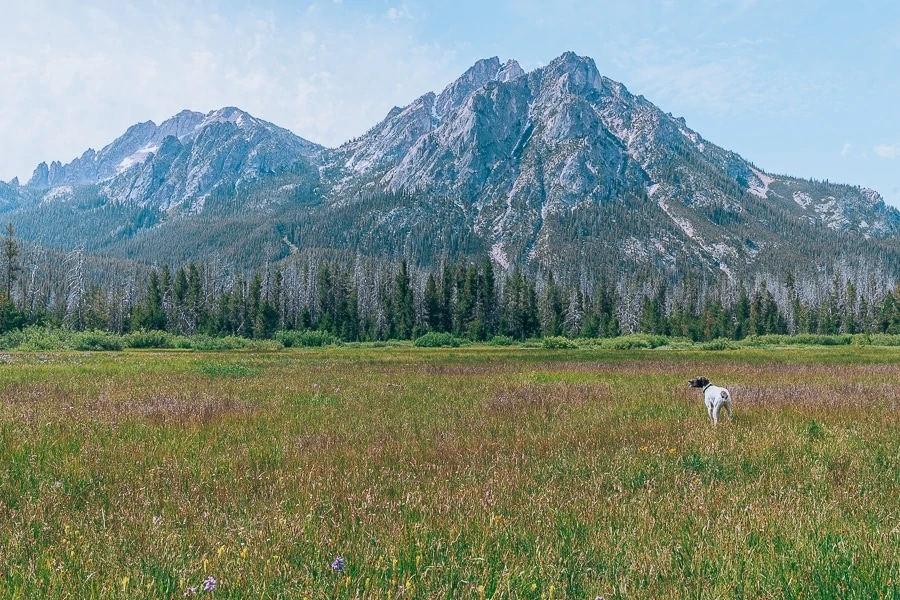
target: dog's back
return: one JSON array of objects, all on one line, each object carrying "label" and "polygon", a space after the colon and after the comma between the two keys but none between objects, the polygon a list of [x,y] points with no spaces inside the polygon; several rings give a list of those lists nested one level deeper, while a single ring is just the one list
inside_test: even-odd
[{"label": "dog's back", "polygon": [[732,398],[730,393],[726,388],[718,386],[712,385],[706,377],[699,377],[689,381],[690,386],[702,389],[706,406],[711,420],[714,424],[718,424],[718,418],[721,408],[725,406],[730,421],[732,418],[732,410],[731,406]]}]

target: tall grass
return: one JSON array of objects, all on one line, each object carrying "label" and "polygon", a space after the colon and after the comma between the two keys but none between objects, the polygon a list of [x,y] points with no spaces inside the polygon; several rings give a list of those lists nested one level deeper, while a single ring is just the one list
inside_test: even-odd
[{"label": "tall grass", "polygon": [[[224,598],[900,598],[900,426],[900,349],[843,346],[813,349],[705,351],[626,351],[489,348],[333,348],[252,354],[143,352],[4,354],[0,375],[0,598],[178,598],[198,587],[197,596]],[[699,394],[685,383],[699,373],[731,388],[735,401],[736,422],[709,426]],[[208,577],[216,579],[215,592],[201,591]],[[331,569],[336,557],[344,558],[343,572]]]}]

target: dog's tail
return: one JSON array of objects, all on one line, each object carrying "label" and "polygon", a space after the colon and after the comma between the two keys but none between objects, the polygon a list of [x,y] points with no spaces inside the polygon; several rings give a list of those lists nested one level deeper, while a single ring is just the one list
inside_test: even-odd
[{"label": "dog's tail", "polygon": [[728,391],[723,389],[720,394],[722,400],[727,402],[730,398],[729,392]]}]

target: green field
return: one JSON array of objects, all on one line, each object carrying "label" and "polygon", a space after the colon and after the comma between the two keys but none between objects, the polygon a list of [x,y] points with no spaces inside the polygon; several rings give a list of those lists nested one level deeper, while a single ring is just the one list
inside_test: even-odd
[{"label": "green field", "polygon": [[[195,587],[200,598],[825,598],[900,598],[900,348],[849,347],[709,352],[694,350],[613,351],[601,350],[352,348],[220,353],[161,351],[0,354],[0,598],[181,598]],[[709,425],[699,390],[687,389],[686,379],[700,374],[729,387],[735,400],[735,422]],[[201,590],[208,577],[216,579],[214,593]],[[331,569],[336,557],[344,557],[344,572]]]}]

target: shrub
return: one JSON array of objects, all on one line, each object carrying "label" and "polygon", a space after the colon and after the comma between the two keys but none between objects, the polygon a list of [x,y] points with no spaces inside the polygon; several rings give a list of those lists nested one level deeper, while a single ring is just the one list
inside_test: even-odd
[{"label": "shrub", "polygon": [[726,338],[718,338],[716,339],[705,343],[700,346],[702,350],[712,351],[733,350],[738,348],[738,345],[731,340]]},{"label": "shrub", "polygon": [[577,344],[564,337],[558,336],[544,338],[542,345],[544,349],[573,349],[578,348]]},{"label": "shrub", "polygon": [[632,334],[603,341],[602,347],[606,349],[624,350],[635,349],[651,349],[668,345],[669,341],[667,337],[658,335],[638,334]]},{"label": "shrub", "polygon": [[73,332],[66,329],[56,329],[37,327],[32,326],[24,329],[6,332],[0,339],[0,349],[9,350],[17,350],[26,352],[35,351],[47,351],[71,349]]},{"label": "shrub", "polygon": [[461,343],[452,334],[448,333],[429,332],[421,336],[414,341],[414,346],[419,347],[427,347],[431,348],[440,347],[458,347]]},{"label": "shrub", "polygon": [[871,344],[875,346],[900,346],[900,335],[882,334],[875,334],[870,336],[869,336]]},{"label": "shrub", "polygon": [[515,341],[514,339],[508,336],[502,335],[497,335],[487,342],[488,345],[495,346],[510,346],[514,345]]},{"label": "shrub", "polygon": [[329,332],[313,330],[305,331],[280,331],[276,333],[275,339],[287,348],[294,347],[321,347],[337,343],[337,339]]},{"label": "shrub", "polygon": [[141,330],[123,336],[124,347],[137,349],[160,348],[170,348],[174,347],[172,335],[164,331],[154,330],[149,331]]},{"label": "shrub", "polygon": [[114,351],[123,349],[123,342],[121,337],[115,334],[94,330],[77,333],[74,337],[72,344],[73,349],[87,351]]},{"label": "shrub", "polygon": [[853,336],[849,335],[831,335],[809,334],[783,335],[770,334],[759,336],[751,336],[742,340],[741,345],[745,347],[759,347],[793,345],[821,345],[826,346],[849,345],[853,342]]}]

